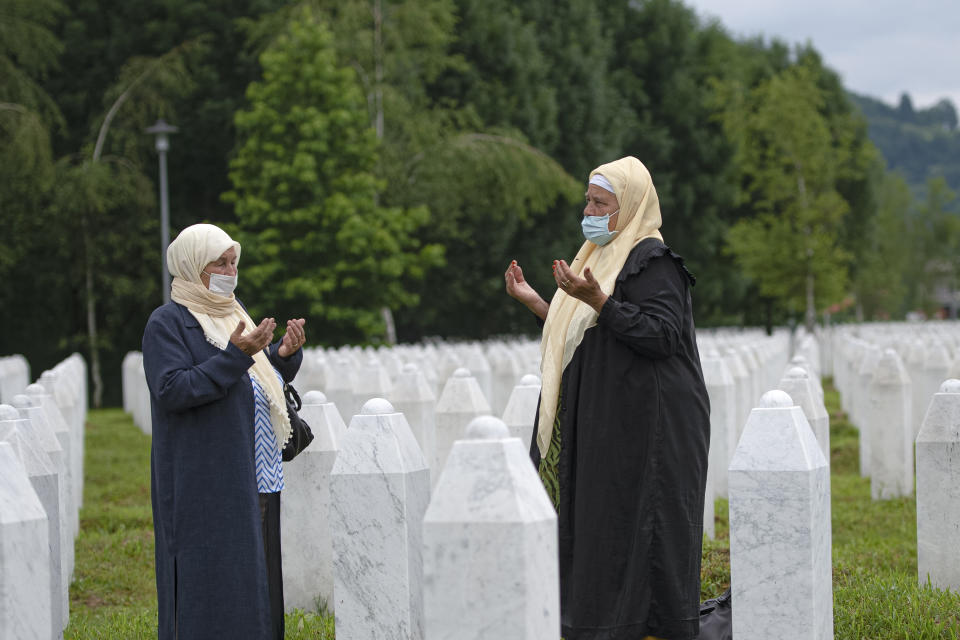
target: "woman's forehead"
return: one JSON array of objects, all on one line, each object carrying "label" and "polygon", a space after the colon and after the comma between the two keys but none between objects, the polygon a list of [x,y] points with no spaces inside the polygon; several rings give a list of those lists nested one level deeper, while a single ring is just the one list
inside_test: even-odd
[{"label": "woman's forehead", "polygon": [[235,247],[232,246],[226,250],[218,259],[224,259],[229,261],[236,258],[236,252]]},{"label": "woman's forehead", "polygon": [[595,184],[589,184],[586,194],[588,196],[595,199],[600,199],[613,201],[617,201],[615,194]]}]

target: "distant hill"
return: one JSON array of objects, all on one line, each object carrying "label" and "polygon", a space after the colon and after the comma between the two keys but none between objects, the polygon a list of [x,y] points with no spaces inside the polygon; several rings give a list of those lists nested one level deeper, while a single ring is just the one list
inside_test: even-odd
[{"label": "distant hill", "polygon": [[949,100],[945,99],[926,109],[915,109],[908,94],[902,94],[899,105],[895,107],[871,97],[850,93],[850,97],[859,107],[868,121],[870,138],[884,156],[890,169],[901,172],[915,191],[922,191],[928,178],[942,176],[954,192],[960,195],[960,133],[956,106]]}]

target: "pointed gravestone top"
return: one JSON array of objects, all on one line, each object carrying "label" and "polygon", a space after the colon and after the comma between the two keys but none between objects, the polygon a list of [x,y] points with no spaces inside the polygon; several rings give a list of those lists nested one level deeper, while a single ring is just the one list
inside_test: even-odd
[{"label": "pointed gravestone top", "polygon": [[468,425],[466,431],[466,439],[471,440],[496,440],[510,437],[508,428],[503,421],[493,416],[481,416],[472,420]]},{"label": "pointed gravestone top", "polygon": [[520,382],[520,386],[539,386],[541,383],[540,379],[535,375],[531,374],[527,374],[522,377]]},{"label": "pointed gravestone top", "polygon": [[56,467],[46,452],[41,448],[40,443],[31,438],[31,434],[16,423],[21,420],[17,417],[16,421],[4,422],[0,421],[0,440],[8,443],[13,447],[26,470],[28,476],[51,475],[56,473]]},{"label": "pointed gravestone top", "polygon": [[39,383],[32,383],[26,387],[25,392],[28,396],[44,396],[48,394],[48,390],[44,386]]},{"label": "pointed gravestone top", "polygon": [[308,392],[303,396],[302,400],[303,404],[324,404],[328,402],[326,395],[322,392],[317,390],[313,390]]},{"label": "pointed gravestone top", "polygon": [[779,390],[772,390],[763,394],[760,401],[759,408],[781,408],[794,406],[794,403],[791,397],[786,392]]},{"label": "pointed gravestone top", "polygon": [[960,393],[960,380],[956,379],[948,379],[943,382],[940,386],[939,393]]},{"label": "pointed gravestone top", "polygon": [[924,369],[931,370],[943,370],[949,367],[951,363],[949,352],[947,348],[940,342],[932,342],[927,347],[924,360]]},{"label": "pointed gravestone top", "polygon": [[828,465],[810,426],[800,407],[793,406],[793,401],[787,393],[776,389],[763,394],[759,407],[751,412],[729,467],[729,472],[776,471],[804,471]]},{"label": "pointed gravestone top", "polygon": [[873,379],[873,384],[879,386],[902,386],[910,381],[909,376],[901,359],[895,350],[888,348],[883,351],[876,363],[875,371]]},{"label": "pointed gravestone top", "polygon": [[809,379],[809,375],[806,369],[799,366],[794,366],[789,369],[786,374],[785,377],[789,379]]},{"label": "pointed gravestone top", "polygon": [[365,403],[361,409],[360,414],[363,415],[380,415],[396,413],[395,409],[388,400],[381,398],[372,398]]},{"label": "pointed gravestone top", "polygon": [[455,370],[452,375],[457,378],[466,378],[473,377],[471,373],[467,368],[460,367]]},{"label": "pointed gravestone top", "polygon": [[916,441],[918,445],[922,443],[960,443],[960,400],[957,396],[960,392],[960,380],[950,379],[943,382],[938,393],[934,394],[919,431]]}]

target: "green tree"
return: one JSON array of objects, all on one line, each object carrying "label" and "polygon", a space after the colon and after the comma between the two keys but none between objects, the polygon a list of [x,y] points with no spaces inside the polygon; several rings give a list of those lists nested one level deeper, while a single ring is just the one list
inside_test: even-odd
[{"label": "green tree", "polygon": [[849,157],[849,148],[837,143],[823,114],[824,98],[808,68],[796,64],[744,94],[728,96],[730,107],[725,115],[725,125],[732,138],[738,142],[743,195],[755,215],[739,220],[731,229],[728,236],[729,248],[746,275],[756,282],[762,295],[778,300],[786,307],[798,311],[805,308],[805,324],[812,330],[817,311],[842,298],[846,288],[848,254],[839,243],[842,225],[849,206],[836,189],[839,169]]},{"label": "green tree", "polygon": [[960,222],[951,210],[956,197],[943,178],[931,178],[926,186],[924,199],[914,203],[914,209],[907,218],[907,241],[911,256],[906,265],[905,274],[908,286],[907,309],[921,311],[930,316],[941,310],[942,302],[935,297],[938,289],[952,293],[960,289]]},{"label": "green tree", "polygon": [[[63,45],[52,30],[64,7],[54,0],[25,1],[21,0],[0,0],[0,103],[0,207],[4,229],[0,236],[0,335],[0,353],[23,353],[36,372],[53,365],[64,356],[56,339],[66,331],[62,313],[49,313],[51,303],[59,303],[61,293],[67,292],[56,256],[49,251],[49,240],[57,232],[48,215],[47,207],[54,182],[54,157],[51,141],[54,132],[61,130],[64,120],[57,106],[43,88],[43,80],[55,71]],[[26,303],[38,290],[44,293],[44,303],[34,309]]]},{"label": "green tree", "polygon": [[[129,335],[131,311],[138,308],[144,318],[157,300],[156,290],[142,285],[150,281],[141,265],[131,266],[147,255],[157,255],[157,244],[149,241],[148,230],[155,228],[151,212],[154,192],[150,181],[140,168],[147,143],[142,132],[156,114],[165,115],[172,112],[171,99],[190,87],[190,78],[184,60],[198,43],[187,42],[157,58],[132,58],[120,70],[118,81],[102,96],[107,107],[101,116],[96,133],[79,152],[65,156],[58,163],[50,217],[71,242],[67,251],[76,269],[71,273],[73,291],[82,293],[85,330],[92,384],[93,406],[101,407],[104,388],[101,364],[101,349],[106,348],[111,354],[112,365],[119,366],[118,345],[112,339],[123,333]],[[109,299],[109,308],[98,312],[97,302]],[[101,322],[108,317],[111,322],[107,331],[102,333]],[[134,326],[133,335],[141,334],[142,326]],[[130,240],[118,240],[128,234]]]},{"label": "green tree", "polygon": [[[402,286],[424,301],[420,308],[395,306],[398,332],[406,341],[433,334],[475,337],[512,328],[514,310],[504,303],[502,273],[511,256],[549,264],[551,258],[569,254],[576,245],[569,241],[562,252],[526,231],[535,219],[545,219],[552,203],[577,197],[575,183],[554,160],[530,143],[525,133],[501,124],[518,122],[511,118],[485,120],[472,104],[461,101],[462,96],[442,90],[456,85],[458,77],[475,78],[454,39],[454,4],[446,0],[352,0],[337,2],[313,1],[334,32],[338,63],[356,70],[366,99],[370,125],[378,134],[380,155],[375,172],[385,185],[378,194],[380,205],[405,209],[429,208],[432,222],[416,232],[421,245],[443,245],[447,266],[422,278],[404,277]],[[259,33],[268,34],[292,19],[287,11],[261,22]],[[551,237],[571,237],[561,230],[549,229]],[[531,87],[515,87],[519,91],[538,91]]]},{"label": "green tree", "polygon": [[252,83],[246,92],[250,107],[237,113],[235,121],[241,139],[229,175],[234,188],[223,197],[235,204],[239,238],[244,243],[243,280],[256,292],[251,311],[281,317],[308,316],[317,342],[371,341],[383,335],[385,327],[380,308],[416,304],[417,298],[403,287],[404,277],[420,277],[440,260],[440,247],[419,244],[413,234],[429,220],[426,208],[385,207],[377,203],[383,184],[373,173],[377,160],[377,139],[366,114],[364,96],[353,69],[338,66],[331,34],[315,11],[302,7],[260,57],[264,81]]},{"label": "green tree", "polygon": [[874,320],[885,320],[902,317],[904,300],[908,290],[906,275],[912,261],[907,222],[912,203],[909,187],[903,178],[896,174],[890,173],[883,176],[879,186],[879,207],[874,223],[867,228],[857,271],[851,282],[859,308],[858,315],[861,319]]}]

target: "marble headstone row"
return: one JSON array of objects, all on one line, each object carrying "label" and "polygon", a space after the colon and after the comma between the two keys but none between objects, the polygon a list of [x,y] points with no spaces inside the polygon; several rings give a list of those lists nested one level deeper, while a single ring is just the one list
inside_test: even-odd
[{"label": "marble headstone row", "polygon": [[949,332],[936,331],[924,325],[886,324],[835,328],[828,333],[832,346],[834,379],[841,396],[843,406],[859,433],[859,459],[861,476],[871,478],[871,493],[874,500],[911,496],[914,490],[914,445],[928,407],[943,381],[954,376],[952,352],[955,348]]},{"label": "marble headstone row", "polygon": [[[537,342],[495,340],[482,343],[433,343],[379,348],[347,346],[334,349],[306,348],[299,374],[293,383],[301,394],[320,389],[337,408],[346,423],[370,398],[379,397],[390,399],[407,415],[431,465],[435,451],[433,443],[421,440],[420,435],[436,418],[428,413],[436,410],[448,381],[457,369],[468,369],[479,392],[473,404],[481,406],[480,413],[503,415],[515,387],[524,376],[539,373],[539,347]],[[123,406],[144,433],[151,433],[150,400],[144,377],[141,353],[128,352],[122,364]]]},{"label": "marble headstone row", "polygon": [[[321,392],[311,391],[305,395],[303,413],[319,433],[309,448],[287,466],[283,532],[285,594],[288,607],[333,606],[338,639],[556,639],[559,635],[559,605],[556,515],[527,456],[526,446],[492,415],[474,418],[450,447],[444,468],[431,493],[431,470],[406,418],[383,398],[370,399],[345,427],[337,409]],[[293,538],[286,532],[299,529]]]},{"label": "marble headstone row", "polygon": [[957,350],[960,345],[960,324],[937,321],[933,323],[892,323],[842,326],[823,332],[822,340],[831,342],[834,378],[852,422],[859,429],[861,474],[870,477],[872,498],[879,499],[911,496],[916,491],[917,519],[918,577],[921,584],[929,583],[941,588],[960,589],[960,562],[955,551],[960,541],[960,380],[960,361]]},{"label": "marble headstone row", "polygon": [[711,408],[711,434],[708,464],[707,497],[705,501],[704,520],[705,535],[714,538],[714,499],[728,497],[728,481],[727,470],[748,415],[764,391],[774,387],[783,376],[790,357],[789,333],[781,332],[768,336],[762,331],[747,330],[711,329],[698,332],[698,348]]},{"label": "marble headstone row", "polygon": [[74,567],[74,540],[78,532],[78,511],[82,494],[82,472],[83,431],[86,412],[86,367],[81,357],[75,354],[41,376],[40,383],[30,384],[10,398],[10,404],[0,404],[0,638],[61,638],[69,618],[69,589]]},{"label": "marble headstone row", "polygon": [[[319,604],[332,602],[333,592],[332,569],[332,541],[329,525],[334,501],[330,484],[335,464],[340,464],[341,447],[348,430],[336,406],[322,391],[310,391],[305,394],[301,413],[313,430],[316,439],[297,459],[285,465],[285,493],[281,529],[283,538],[285,596],[287,607],[313,609]],[[409,362],[391,403],[392,411],[403,418],[404,432],[409,431],[417,455],[422,461],[428,483],[436,485],[457,441],[464,438],[470,423],[479,417],[490,416],[490,409],[478,388],[477,382],[466,369],[457,369],[447,382],[438,401],[434,400],[421,371]],[[505,428],[526,453],[531,438],[539,393],[539,378],[529,375],[522,378],[512,392],[504,412]],[[359,414],[351,417],[351,425],[358,420]],[[377,449],[377,455],[386,455],[383,449]],[[392,444],[388,451],[397,451]]]},{"label": "marble headstone row", "polygon": [[[331,495],[334,464],[338,464],[347,429],[343,414],[327,392],[309,389],[310,378],[300,376],[298,382],[303,400],[301,414],[311,427],[316,439],[297,458],[284,466],[285,482],[284,503],[281,518],[285,603],[288,608],[310,610],[331,606],[334,601],[334,544],[330,524],[334,515],[332,507],[336,502]],[[423,461],[429,500],[431,479],[435,485],[457,441],[466,437],[468,425],[477,417],[491,417],[492,410],[475,376],[465,368],[455,369],[437,396],[419,365],[407,361],[390,385],[388,399],[392,413],[402,417],[405,428],[413,439],[413,446],[404,445],[408,454],[414,449]],[[517,380],[508,396],[503,412],[503,424],[525,453],[532,437],[540,386],[539,377],[528,373]],[[149,395],[141,396],[145,391],[140,354],[131,352],[125,359],[123,372],[125,405],[137,422],[138,416],[149,415]],[[367,380],[383,380],[387,375],[378,358],[368,357]],[[390,444],[375,453],[380,456],[398,455],[396,446]],[[387,517],[367,504],[363,509],[371,518]],[[361,417],[359,413],[348,417],[352,424]],[[355,452],[360,460],[370,460]]]}]

